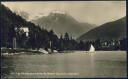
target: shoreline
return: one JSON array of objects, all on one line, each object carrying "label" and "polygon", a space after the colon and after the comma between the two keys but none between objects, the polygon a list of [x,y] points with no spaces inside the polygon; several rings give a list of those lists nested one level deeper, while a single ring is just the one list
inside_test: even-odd
[{"label": "shoreline", "polygon": [[[36,52],[34,51],[35,52],[31,51],[33,52],[29,51],[30,52],[26,51],[21,51],[23,52],[11,53],[7,52],[9,53],[1,53],[1,56],[8,56],[21,55],[44,55],[45,53],[37,51]],[[96,51],[92,52],[86,51],[79,51],[75,50],[77,51],[66,51],[58,52],[48,53],[49,55],[52,54],[50,55],[55,54],[65,54],[78,53],[86,53],[84,54],[89,53],[102,53],[103,51]],[[122,52],[126,52],[127,54],[127,51],[117,51],[114,53]],[[109,53],[113,51],[105,51],[105,52]],[[37,54],[37,52],[38,52],[38,53]]]}]

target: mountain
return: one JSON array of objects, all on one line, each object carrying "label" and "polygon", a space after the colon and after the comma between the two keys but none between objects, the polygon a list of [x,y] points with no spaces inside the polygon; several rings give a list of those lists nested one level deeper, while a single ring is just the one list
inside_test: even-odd
[{"label": "mountain", "polygon": [[47,16],[43,16],[37,19],[31,21],[34,23],[41,26],[41,27],[45,27],[46,29],[51,30],[51,29],[55,31],[56,34],[60,36],[62,34],[66,33],[66,32],[70,34],[68,35],[71,35],[75,37],[77,37],[86,32],[92,29],[93,28],[95,28],[92,26],[96,26],[95,25],[87,23],[80,23],[73,18],[73,17],[66,13],[54,13],[56,12],[52,13],[54,12],[51,13]]},{"label": "mountain", "polygon": [[124,17],[120,19],[115,21],[106,23],[100,26],[89,31],[81,36],[77,39],[78,41],[83,40],[84,41],[89,40],[104,39],[119,39],[126,38],[126,17]]},{"label": "mountain", "polygon": [[[38,26],[32,23],[27,21],[24,19],[19,15],[18,15],[10,10],[10,9],[2,4],[0,4],[0,9],[1,15],[0,20],[1,18],[0,23],[1,30],[0,34],[1,32],[1,36],[0,40],[2,41],[1,44],[2,47],[7,47],[11,48],[14,46],[12,46],[14,36],[16,38],[17,44],[18,46],[16,47],[24,47],[26,46],[34,48],[32,47],[38,47],[40,44],[40,46],[45,44],[42,44],[44,40],[46,46],[46,41],[52,37],[53,35],[50,36],[50,33],[46,30],[42,29]],[[29,34],[28,38],[26,37],[25,36],[25,32],[24,34],[22,30],[20,30],[22,26],[22,28],[24,27],[29,29]],[[26,44],[25,46],[25,42],[27,42]],[[54,37],[56,36],[55,34]],[[16,28],[18,29],[15,29]]]}]

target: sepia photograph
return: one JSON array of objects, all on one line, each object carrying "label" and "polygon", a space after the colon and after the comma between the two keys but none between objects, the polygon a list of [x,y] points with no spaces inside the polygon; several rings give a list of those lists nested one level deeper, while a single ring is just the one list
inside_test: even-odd
[{"label": "sepia photograph", "polygon": [[31,78],[35,79],[42,78],[127,78],[127,42],[126,37],[127,39],[126,30],[127,32],[126,25],[126,1],[109,1],[104,1],[5,1],[1,2],[0,6],[0,10],[1,15],[0,19],[1,31],[1,38],[0,36],[1,44],[1,79],[18,79],[23,78],[21,79]]}]

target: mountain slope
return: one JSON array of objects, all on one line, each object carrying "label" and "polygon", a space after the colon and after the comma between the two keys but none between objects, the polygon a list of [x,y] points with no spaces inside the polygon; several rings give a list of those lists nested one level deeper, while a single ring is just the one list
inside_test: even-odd
[{"label": "mountain slope", "polygon": [[80,23],[77,21],[71,16],[67,14],[57,13],[51,13],[47,16],[44,16],[35,20],[32,20],[33,23],[38,24],[43,27],[44,27],[49,30],[52,29],[56,32],[57,35],[60,35],[65,33],[66,32],[70,33],[69,34],[74,36],[77,37],[93,28],[93,26],[94,26],[96,25],[92,25],[88,23]]},{"label": "mountain slope", "polygon": [[[26,45],[30,46],[28,47],[32,46],[32,43],[34,47],[35,45],[36,47],[35,42],[36,44],[40,42],[40,39],[38,38],[42,37],[40,38],[44,38],[48,39],[49,37],[47,31],[43,29],[40,29],[40,27],[35,25],[35,24],[32,23],[27,21],[20,16],[15,13],[14,13],[7,7],[2,4],[0,4],[1,18],[0,16],[1,21],[0,19],[1,33],[0,31],[1,35],[0,41],[1,40],[2,41],[1,44],[2,47],[12,47],[13,43],[12,45],[13,41],[14,36],[15,37],[17,38],[16,42],[17,40],[17,44],[19,47],[23,47],[22,46],[25,41],[24,42],[25,38],[24,40],[23,37],[24,34],[20,32],[19,33],[19,29],[22,27],[27,27],[29,30],[29,37],[28,42],[30,43]],[[34,40],[37,39],[33,36],[35,35],[39,35],[40,37],[37,37],[38,41]],[[14,29],[17,28],[18,30],[16,30]],[[17,33],[15,32],[17,31]],[[25,44],[24,46],[26,46]],[[48,37],[45,37],[46,36]]]},{"label": "mountain slope", "polygon": [[98,27],[93,29],[79,37],[77,40],[79,41],[80,40],[84,40],[84,41],[88,40],[103,39],[121,39],[126,37],[126,17],[124,17],[120,19],[115,21],[106,23]]}]

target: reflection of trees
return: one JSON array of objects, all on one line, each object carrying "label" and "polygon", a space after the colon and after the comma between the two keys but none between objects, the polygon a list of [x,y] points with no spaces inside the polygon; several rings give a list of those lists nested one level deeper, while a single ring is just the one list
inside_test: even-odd
[{"label": "reflection of trees", "polygon": [[10,73],[14,71],[14,67],[15,67],[13,62],[13,58],[12,57],[8,57],[2,56],[1,65],[1,77],[2,79],[7,78],[9,77]]}]

